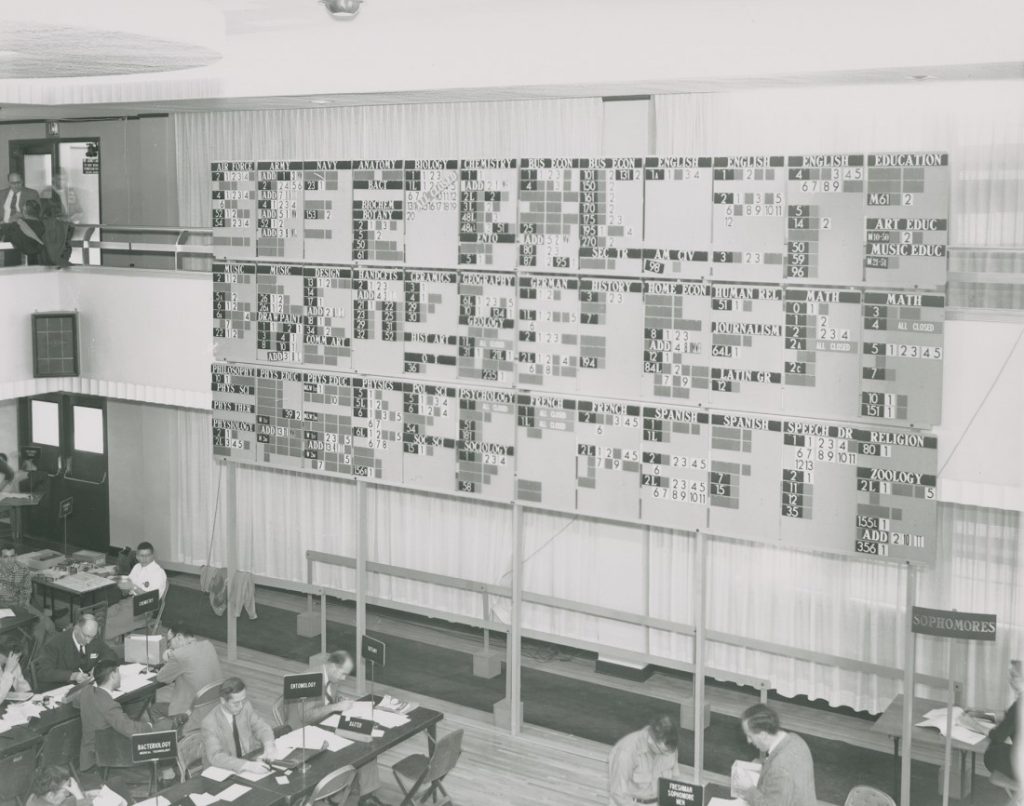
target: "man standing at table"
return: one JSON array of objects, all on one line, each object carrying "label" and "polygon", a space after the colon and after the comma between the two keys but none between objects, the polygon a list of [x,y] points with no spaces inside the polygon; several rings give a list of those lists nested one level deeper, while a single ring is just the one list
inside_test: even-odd
[{"label": "man standing at table", "polygon": [[101,661],[117,661],[117,656],[99,635],[99,624],[93,614],[80,614],[73,628],[53,636],[42,648],[37,665],[36,680],[40,688],[47,689],[72,683],[82,683],[91,679],[94,667]]},{"label": "man standing at table", "polygon": [[171,716],[188,713],[196,692],[207,686],[224,680],[216,650],[209,640],[197,638],[190,628],[180,625],[168,629],[168,648],[164,655],[164,664],[157,673],[156,680],[166,686],[157,692],[157,702],[154,707],[155,712],[163,712]]},{"label": "man standing at table", "polygon": [[118,664],[112,660],[100,660],[93,670],[95,685],[83,687],[74,700],[81,713],[82,727],[82,738],[80,752],[80,771],[88,771],[96,765],[95,741],[97,732],[109,728],[126,737],[139,733],[150,732],[155,728],[148,722],[133,720],[127,716],[121,706],[114,698],[114,692],[120,687],[120,676]]},{"label": "man standing at table", "polygon": [[269,724],[257,714],[247,699],[245,684],[239,677],[229,677],[220,686],[220,703],[201,721],[205,765],[218,767],[236,772],[266,773],[270,768],[259,760],[248,760],[244,757],[263,744],[259,758],[273,758],[276,754],[273,731]]},{"label": "man standing at table", "polygon": [[132,594],[136,595],[157,589],[161,600],[166,595],[168,581],[166,573],[155,560],[155,552],[151,543],[144,541],[139,544],[136,550],[136,558],[137,562],[130,571],[129,578],[132,584]]},{"label": "man standing at table", "polygon": [[751,806],[817,806],[813,762],[807,743],[798,735],[781,729],[777,713],[767,705],[757,704],[747,709],[741,716],[742,727],[748,742],[766,755],[757,785],[737,792],[738,796]]},{"label": "man standing at table", "polygon": [[654,718],[642,729],[626,735],[615,744],[609,758],[609,806],[632,806],[636,804],[652,804],[658,801],[658,780],[662,777],[672,777],[677,765],[678,725],[670,715],[661,715]]},{"label": "man standing at table", "polygon": [[[22,175],[16,172],[11,172],[8,176],[8,187],[0,189],[0,224],[12,224],[22,217],[27,201],[32,200],[39,201],[39,194],[35,189],[25,187]],[[4,254],[4,265],[19,265],[22,261],[22,254],[16,250],[6,250]]]},{"label": "man standing at table", "polygon": [[21,607],[35,615],[37,620],[33,628],[33,637],[37,646],[41,644],[57,631],[51,618],[41,609],[32,604],[32,582],[30,569],[17,559],[15,545],[6,542],[0,545],[0,608]]}]

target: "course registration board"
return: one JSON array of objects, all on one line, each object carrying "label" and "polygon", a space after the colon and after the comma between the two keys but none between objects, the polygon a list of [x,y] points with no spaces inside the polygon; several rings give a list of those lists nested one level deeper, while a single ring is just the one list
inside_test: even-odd
[{"label": "course registration board", "polygon": [[214,455],[244,463],[358,478],[561,511],[837,552],[930,563],[935,551],[937,443],[933,435],[913,430],[800,418],[741,414],[694,407],[436,383],[224,362],[212,366]]},{"label": "course registration board", "polygon": [[945,301],[942,294],[878,289],[507,272],[240,262],[214,264],[213,327],[217,359],[344,371],[614,397],[628,396],[643,400],[922,427],[940,423]]},{"label": "course registration board", "polygon": [[783,155],[567,157],[281,161],[228,161],[211,163],[211,221],[216,258],[265,258],[416,267],[655,277],[769,283],[855,285],[934,289],[944,286],[948,243],[949,163],[945,153],[872,153]]}]

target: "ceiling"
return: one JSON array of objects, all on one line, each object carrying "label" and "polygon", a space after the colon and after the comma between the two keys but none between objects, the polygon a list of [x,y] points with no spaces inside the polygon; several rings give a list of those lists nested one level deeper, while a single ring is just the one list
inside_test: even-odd
[{"label": "ceiling", "polygon": [[[335,22],[316,0],[192,0],[223,19],[222,58],[209,65],[145,75],[26,79],[5,70],[0,47],[0,119],[61,119],[223,109],[267,109],[439,101],[467,101],[676,92],[711,92],[750,87],[905,82],[915,75],[950,80],[1024,78],[1024,3],[1019,0],[901,0],[870,0],[841,4],[810,0],[367,0],[357,18]],[[78,55],[72,42],[53,47],[53,63],[71,67]],[[144,47],[127,51],[145,63]],[[37,5],[64,0],[34,0]]]}]

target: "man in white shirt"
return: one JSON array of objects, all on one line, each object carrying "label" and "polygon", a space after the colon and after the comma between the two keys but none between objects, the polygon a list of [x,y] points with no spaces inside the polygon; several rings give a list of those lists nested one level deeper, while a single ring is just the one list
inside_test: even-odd
[{"label": "man in white shirt", "polygon": [[663,777],[673,777],[677,772],[678,725],[673,717],[664,714],[653,717],[647,726],[623,737],[614,746],[609,757],[609,806],[629,806],[657,803],[659,779]]},{"label": "man in white shirt", "polygon": [[168,581],[166,573],[155,560],[155,550],[150,542],[141,542],[136,549],[136,556],[137,562],[130,572],[129,577],[132,584],[132,594],[136,595],[157,589],[161,599],[166,595]]}]

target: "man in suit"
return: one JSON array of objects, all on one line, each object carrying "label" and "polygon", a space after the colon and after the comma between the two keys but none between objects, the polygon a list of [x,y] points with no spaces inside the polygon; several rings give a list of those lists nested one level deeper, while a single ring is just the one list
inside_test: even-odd
[{"label": "man in suit", "polygon": [[[301,719],[304,724],[317,724],[331,714],[343,712],[353,705],[353,701],[341,688],[341,683],[354,671],[354,662],[352,657],[347,651],[339,650],[329,654],[323,664],[311,666],[308,671],[312,673],[321,673],[323,680],[323,695],[320,700],[309,700],[300,702]],[[358,801],[359,806],[378,806],[383,803],[372,792],[380,787],[379,769],[375,759],[358,768],[358,777],[350,792],[347,803],[354,803]]]},{"label": "man in suit", "polygon": [[69,683],[81,683],[90,680],[95,666],[101,661],[117,661],[117,656],[99,635],[99,624],[92,614],[80,614],[72,629],[53,636],[41,649],[36,671],[36,682],[41,689],[49,689]]},{"label": "man in suit", "polygon": [[759,704],[750,707],[742,715],[742,727],[748,742],[767,755],[762,767],[757,786],[745,789],[737,793],[749,806],[817,806],[813,762],[807,743],[798,735],[781,729],[777,712],[765,705]]},{"label": "man in suit", "polygon": [[155,728],[150,723],[131,719],[125,714],[121,706],[114,698],[113,693],[120,685],[120,676],[117,662],[109,660],[101,660],[96,665],[93,672],[96,685],[86,685],[73,700],[81,712],[82,728],[82,739],[80,753],[80,770],[85,771],[92,769],[96,764],[96,755],[95,744],[97,732],[111,727],[122,736],[129,737],[134,734],[151,731]]},{"label": "man in suit", "polygon": [[168,640],[169,648],[165,653],[163,667],[158,671],[156,679],[167,687],[158,690],[155,710],[174,716],[188,712],[195,694],[207,685],[220,682],[224,679],[216,650],[208,640],[197,638],[187,626],[175,626],[168,629]]},{"label": "man in suit", "polygon": [[[39,194],[35,189],[25,187],[22,175],[16,172],[11,172],[8,176],[8,186],[0,190],[0,224],[12,224],[24,215],[26,201],[31,200],[39,202]],[[22,261],[22,254],[15,250],[5,250],[4,255],[4,265],[19,265]]]},{"label": "man in suit", "polygon": [[247,699],[245,684],[240,678],[230,677],[220,685],[220,703],[202,721],[202,733],[204,749],[204,764],[234,771],[261,774],[269,771],[269,767],[260,760],[246,760],[245,756],[256,750],[257,746],[263,744],[259,759],[276,757],[273,731],[270,725],[257,714]]}]

